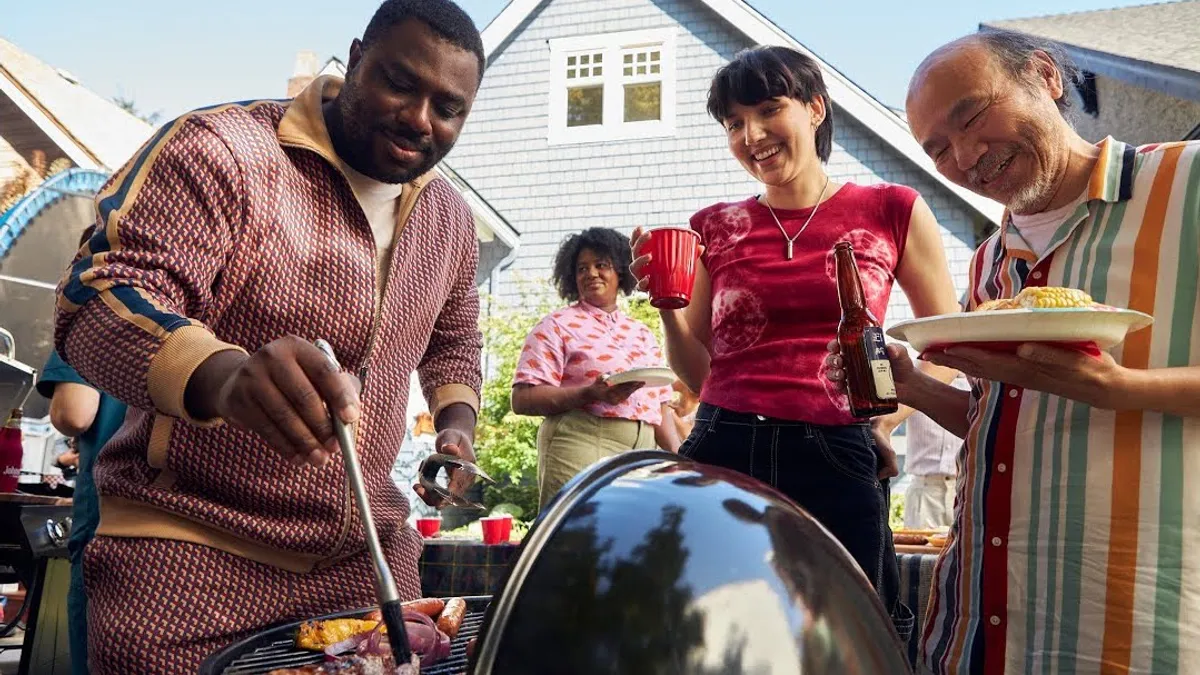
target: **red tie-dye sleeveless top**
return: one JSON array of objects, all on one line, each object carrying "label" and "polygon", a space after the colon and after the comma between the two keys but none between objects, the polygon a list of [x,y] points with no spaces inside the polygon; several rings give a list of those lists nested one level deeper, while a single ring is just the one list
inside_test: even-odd
[{"label": "red tie-dye sleeveless top", "polygon": [[[918,193],[909,187],[887,184],[864,186],[847,183],[821,205],[809,225],[795,241],[793,259],[786,259],[786,242],[768,208],[754,197],[735,203],[718,203],[693,215],[690,226],[700,234],[707,248],[702,259],[711,277],[712,305],[711,368],[700,397],[704,402],[734,411],[825,425],[853,423],[846,396],[824,378],[826,346],[835,337],[840,317],[833,252],[836,243],[849,240],[854,247],[868,307],[882,324],[896,272],[904,250],[911,212]],[[789,236],[796,235],[812,210],[774,210]]]}]

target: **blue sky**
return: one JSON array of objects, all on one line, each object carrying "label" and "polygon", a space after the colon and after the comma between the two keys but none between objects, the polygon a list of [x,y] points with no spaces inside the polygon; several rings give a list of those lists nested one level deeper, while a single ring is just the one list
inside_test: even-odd
[{"label": "blue sky", "polygon": [[[34,3],[9,0],[22,6],[20,10],[3,12],[0,36],[52,65],[67,70],[100,95],[132,97],[144,112],[158,112],[168,117],[214,102],[283,96],[297,50],[344,56],[351,40],[361,33],[379,0],[207,0],[203,2],[148,0],[60,0]],[[900,106],[909,75],[925,54],[944,42],[972,31],[983,21],[1143,4],[1140,0],[870,0],[814,3],[801,0],[750,0],[755,7],[884,103]],[[508,0],[459,0],[482,28],[498,13]]]}]

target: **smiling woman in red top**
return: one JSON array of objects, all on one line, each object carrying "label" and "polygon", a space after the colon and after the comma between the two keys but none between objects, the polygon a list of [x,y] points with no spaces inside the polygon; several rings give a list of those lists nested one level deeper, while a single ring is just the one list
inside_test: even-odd
[{"label": "smiling woman in red top", "polygon": [[[887,522],[888,490],[885,478],[896,473],[887,438],[904,413],[868,424],[851,417],[846,395],[822,375],[828,343],[835,337],[840,316],[833,250],[842,240],[853,243],[869,309],[882,322],[894,280],[900,283],[917,317],[959,310],[934,215],[913,188],[890,184],[861,185],[831,181],[823,166],[833,149],[833,109],[818,65],[809,57],[784,47],[760,47],[742,52],[713,77],[707,110],[726,132],[730,152],[766,191],[736,202],[715,204],[695,213],[690,222],[704,243],[692,300],[687,309],[661,312],[672,368],[701,398],[695,426],[679,452],[697,460],[741,471],[772,485],[804,507],[843,543],[875,586],[902,633],[911,629],[911,618],[898,607],[898,575]],[[640,250],[644,233],[634,232],[635,250]],[[638,274],[646,261],[643,257],[634,267]]]},{"label": "smiling woman in red top", "polygon": [[655,337],[647,326],[619,311],[617,301],[619,293],[630,294],[636,283],[629,270],[630,254],[627,238],[610,228],[592,228],[566,239],[557,253],[553,276],[561,297],[571,304],[546,316],[527,337],[514,378],[512,410],[519,414],[546,416],[538,434],[539,464],[538,468],[539,500],[542,507],[578,472],[598,460],[627,450],[660,447],[675,451],[679,442],[672,426],[663,424],[663,407],[672,398],[668,387],[645,387],[636,382],[609,386],[604,377],[635,368],[663,366],[664,358]]}]

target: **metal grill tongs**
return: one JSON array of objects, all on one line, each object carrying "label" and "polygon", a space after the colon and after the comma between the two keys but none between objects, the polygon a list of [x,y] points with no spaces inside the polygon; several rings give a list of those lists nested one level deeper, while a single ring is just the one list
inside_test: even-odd
[{"label": "metal grill tongs", "polygon": [[[415,675],[419,670],[419,660],[411,652],[403,617],[403,610],[395,582],[383,553],[373,519],[356,451],[354,435],[339,418],[337,414],[331,412],[330,416],[341,451],[347,479],[347,488],[353,495],[362,518],[367,546],[374,567],[376,593],[388,635],[388,639],[398,673],[411,673]],[[314,344],[340,372],[341,367],[330,344],[322,339],[317,339]]]},{"label": "metal grill tongs", "polygon": [[448,484],[453,471],[460,470],[471,476],[473,482],[476,478],[494,484],[494,480],[475,464],[455,456],[443,453],[434,453],[427,457],[421,464],[418,470],[419,476],[419,484],[427,491],[437,496],[440,501],[439,506],[453,506],[486,511],[486,507],[467,498],[453,493],[448,487],[444,487],[437,482],[438,474],[445,468]]}]

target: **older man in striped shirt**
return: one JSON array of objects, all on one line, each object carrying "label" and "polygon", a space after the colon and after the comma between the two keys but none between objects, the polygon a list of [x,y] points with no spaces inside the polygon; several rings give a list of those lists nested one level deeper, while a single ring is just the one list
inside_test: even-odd
[{"label": "older man in striped shirt", "polygon": [[939,49],[922,63],[910,86],[906,109],[913,133],[945,177],[1007,206],[1001,229],[977,250],[971,266],[970,308],[994,298],[1009,298],[1028,286],[1063,286],[1084,289],[1100,302],[1152,314],[1156,322],[1099,359],[1048,346],[1024,345],[1013,355],[957,347],[931,360],[974,377],[973,392],[962,392],[918,373],[900,348],[893,351],[899,398],[965,437],[953,533],[937,569],[922,645],[922,673],[1200,673],[1200,329],[1200,143],[1165,143],[1135,148],[1109,138],[1095,145],[1076,134],[1065,116],[1076,71],[1060,48],[1019,34],[998,31],[975,34]]}]

